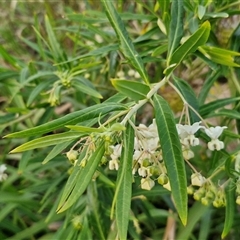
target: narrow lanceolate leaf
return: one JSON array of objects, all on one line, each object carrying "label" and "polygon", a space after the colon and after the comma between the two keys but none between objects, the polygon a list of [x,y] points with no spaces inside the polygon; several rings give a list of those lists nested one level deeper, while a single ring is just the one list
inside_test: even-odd
[{"label": "narrow lanceolate leaf", "polygon": [[92,178],[103,155],[105,151],[105,145],[103,141],[97,144],[97,148],[90,157],[87,161],[86,166],[84,167],[79,167],[78,164],[73,168],[75,168],[66,185],[61,199],[57,209],[58,213],[62,212],[66,210],[70,207],[79,199],[86,189]]},{"label": "narrow lanceolate leaf", "polygon": [[225,238],[231,229],[234,221],[235,209],[236,204],[235,203],[235,189],[236,185],[233,180],[232,178],[230,181],[230,182],[227,187],[225,191],[226,195],[226,200],[225,217],[224,228],[222,233],[221,236],[222,239]]},{"label": "narrow lanceolate leaf", "polygon": [[216,100],[209,103],[205,104],[200,107],[200,114],[202,117],[206,117],[209,114],[220,108],[223,108],[225,106],[238,101],[240,100],[240,97],[237,97],[233,98],[228,98]]},{"label": "narrow lanceolate leaf", "polygon": [[155,116],[158,129],[158,132],[162,149],[163,159],[166,166],[167,172],[176,209],[183,224],[186,225],[187,221],[187,186],[186,175],[183,156],[182,153],[182,149],[178,135],[174,118],[172,111],[167,102],[163,98],[158,95],[154,95],[154,102]]},{"label": "narrow lanceolate leaf", "polygon": [[118,172],[117,182],[117,186],[114,198],[116,201],[116,220],[118,232],[119,239],[123,240],[127,238],[128,227],[130,210],[131,205],[132,189],[132,162],[134,146],[134,130],[130,124],[128,124],[126,130],[123,135],[123,151],[121,156],[120,165]]},{"label": "narrow lanceolate leaf", "polygon": [[137,53],[131,40],[126,30],[123,22],[113,5],[112,1],[106,0],[102,0],[102,2],[105,8],[107,16],[116,33],[120,43],[120,48],[125,57],[126,57],[139,73],[147,85],[149,82],[148,77],[146,72],[141,58],[138,53]]},{"label": "narrow lanceolate leaf", "polygon": [[103,104],[98,104],[85,109],[74,112],[66,115],[60,118],[33,128],[32,128],[18,132],[9,134],[4,137],[15,138],[20,138],[39,135],[50,132],[54,130],[65,126],[66,125],[71,125],[79,123],[96,118],[100,116],[102,117],[103,116],[108,113],[113,113],[111,112],[122,110],[126,110],[126,108],[123,104],[111,103],[101,103]]},{"label": "narrow lanceolate leaf", "polygon": [[121,93],[125,94],[128,97],[136,101],[138,101],[142,99],[145,99],[147,95],[150,90],[150,87],[147,85],[139,82],[127,80],[123,80],[113,79],[111,81],[116,90],[117,90]]},{"label": "narrow lanceolate leaf", "polygon": [[181,46],[177,48],[170,58],[170,62],[169,65],[173,67],[168,70],[167,69],[167,73],[171,72],[170,69],[173,70],[178,64],[182,62],[182,61],[188,54],[196,51],[198,47],[204,44],[205,44],[208,39],[210,33],[211,27],[209,22],[207,21],[203,23],[201,27],[186,40]]},{"label": "narrow lanceolate leaf", "polygon": [[173,0],[171,8],[171,14],[170,29],[169,33],[168,50],[168,59],[170,59],[173,53],[180,44],[181,39],[183,35],[183,13],[184,9],[183,8],[183,4],[184,2],[180,0]]},{"label": "narrow lanceolate leaf", "polygon": [[66,133],[55,134],[42,137],[25,143],[12,150],[10,153],[14,153],[21,152],[29,150],[38,148],[42,148],[53,145],[66,142],[78,138],[83,135],[84,134],[82,134],[78,132],[64,132]]},{"label": "narrow lanceolate leaf", "polygon": [[[181,79],[176,77],[177,76],[173,76],[174,84],[179,90],[189,105],[197,112],[199,111],[199,106],[197,98],[191,86],[185,81]],[[193,123],[199,121],[200,121],[200,119],[198,115],[193,111],[189,108],[190,116],[192,124]]]}]

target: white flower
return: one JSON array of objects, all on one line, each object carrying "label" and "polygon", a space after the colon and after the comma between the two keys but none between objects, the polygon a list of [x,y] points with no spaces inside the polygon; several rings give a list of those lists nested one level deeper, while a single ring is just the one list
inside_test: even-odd
[{"label": "white flower", "polygon": [[138,168],[138,172],[139,176],[144,177],[146,177],[148,174],[148,168],[141,166],[143,167]]},{"label": "white flower", "polygon": [[109,161],[109,169],[111,170],[115,170],[113,169],[118,170],[119,168],[119,164],[117,159],[113,159]]},{"label": "white flower", "polygon": [[214,150],[218,150],[218,151],[224,148],[224,143],[222,141],[218,140],[218,138],[222,133],[225,128],[227,128],[226,126],[220,127],[221,126],[218,126],[214,127],[210,127],[208,130],[206,127],[205,132],[211,139],[211,140],[212,141],[208,142],[208,146],[209,150],[213,151]]},{"label": "white flower", "polygon": [[194,157],[194,154],[192,150],[191,152],[191,149],[187,147],[183,147],[182,150],[183,155],[184,159],[188,160]]},{"label": "white flower", "polygon": [[143,124],[139,124],[139,132],[143,137],[148,138],[158,138],[158,132],[157,128],[156,121],[154,118],[152,124],[148,125],[150,126],[148,127]]},{"label": "white flower", "polygon": [[148,178],[142,178],[141,181],[141,188],[146,190],[150,190],[154,187],[155,183],[151,178],[147,177]]},{"label": "white flower", "polygon": [[110,156],[111,158],[117,160],[115,159],[119,159],[120,155],[121,157],[122,145],[120,144],[118,144],[114,146],[110,146],[113,150],[113,152]]},{"label": "white flower", "polygon": [[206,181],[205,177],[204,177],[199,173],[193,173],[191,176],[191,182],[193,186],[197,186],[201,187]]},{"label": "white flower", "polygon": [[223,130],[227,128],[226,126],[222,127],[218,126],[214,127],[210,127],[209,129],[205,128],[205,133],[212,139],[218,139],[221,134],[222,134]]},{"label": "white flower", "polygon": [[183,144],[187,146],[191,145],[192,146],[200,145],[199,144],[199,139],[194,136],[194,134],[201,128],[205,128],[202,126],[200,126],[201,122],[202,121],[198,122],[197,122],[192,125],[188,125],[176,124],[176,127],[179,135],[181,139]]},{"label": "white flower", "polygon": [[8,175],[5,173],[4,172],[7,168],[5,164],[1,164],[3,165],[0,165],[0,182],[4,181],[5,180],[6,180]]}]

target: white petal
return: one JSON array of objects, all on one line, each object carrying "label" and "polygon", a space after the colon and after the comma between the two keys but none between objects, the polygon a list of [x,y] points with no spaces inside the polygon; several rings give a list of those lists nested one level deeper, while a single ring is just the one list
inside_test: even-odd
[{"label": "white petal", "polygon": [[170,191],[171,191],[170,181],[169,183],[168,181],[168,183],[163,185],[164,188]]},{"label": "white petal", "polygon": [[191,182],[193,186],[199,186],[199,187],[203,185],[205,183],[206,179],[199,173],[193,173],[191,176]]},{"label": "white petal", "polygon": [[154,187],[155,183],[151,178],[142,178],[141,181],[141,188],[146,190],[150,190]]},{"label": "white petal", "polygon": [[222,133],[225,128],[227,128],[226,126],[220,127],[221,126],[217,126],[215,127],[210,127],[209,129],[205,128],[205,133],[212,139],[217,139]]}]

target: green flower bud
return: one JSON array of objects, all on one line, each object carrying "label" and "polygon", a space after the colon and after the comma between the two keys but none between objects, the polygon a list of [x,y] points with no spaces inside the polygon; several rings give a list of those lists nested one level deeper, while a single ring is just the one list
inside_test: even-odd
[{"label": "green flower bud", "polygon": [[206,197],[210,199],[212,199],[216,196],[215,195],[212,191],[207,191],[206,193]]},{"label": "green flower bud", "polygon": [[74,150],[70,150],[70,151],[66,153],[68,160],[73,164],[75,160],[76,160],[78,156],[78,152]]},{"label": "green flower bud", "polygon": [[187,188],[187,192],[189,195],[193,195],[194,191],[194,188],[192,186],[188,186]]},{"label": "green flower bud", "polygon": [[73,218],[72,221],[73,227],[78,230],[81,230],[82,228],[82,217],[81,216],[77,216]]},{"label": "green flower bud", "polygon": [[143,168],[144,167],[146,167],[150,166],[151,163],[150,163],[149,159],[145,158],[142,163]]},{"label": "green flower bud", "polygon": [[157,179],[159,184],[162,185],[163,185],[167,184],[169,180],[167,175],[164,173],[163,173],[157,178],[159,179]]},{"label": "green flower bud", "polygon": [[121,125],[123,124],[116,122],[118,123],[114,123],[110,128],[110,131],[124,131],[126,129],[125,126]]},{"label": "green flower bud", "polygon": [[150,168],[150,172],[153,177],[155,177],[159,176],[160,172],[159,168],[156,166],[151,166]]},{"label": "green flower bud", "polygon": [[201,203],[206,206],[209,205],[210,202],[208,198],[207,197],[203,197],[202,199],[201,197]]}]

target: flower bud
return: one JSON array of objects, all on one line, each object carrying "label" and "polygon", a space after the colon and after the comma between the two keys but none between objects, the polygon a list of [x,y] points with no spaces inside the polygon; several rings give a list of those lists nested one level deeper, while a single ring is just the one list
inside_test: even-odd
[{"label": "flower bud", "polygon": [[150,169],[150,174],[154,177],[158,177],[160,173],[160,171],[159,167],[155,166],[151,166]]},{"label": "flower bud", "polygon": [[82,228],[82,217],[81,216],[77,216],[73,218],[72,221],[73,227],[78,230],[81,230]]},{"label": "flower bud", "polygon": [[74,150],[71,150],[66,153],[68,159],[71,163],[75,163],[73,162],[77,159],[78,155],[78,152]]},{"label": "flower bud", "polygon": [[146,190],[150,190],[154,187],[155,183],[151,178],[147,177],[148,178],[142,178],[141,181],[141,188]]},{"label": "flower bud", "polygon": [[193,195],[194,191],[194,188],[192,186],[188,186],[187,188],[187,192],[189,195]]},{"label": "flower bud", "polygon": [[208,198],[207,197],[203,197],[202,199],[201,197],[201,203],[206,206],[209,205],[210,202]]},{"label": "flower bud", "polygon": [[169,180],[168,179],[167,175],[164,173],[163,173],[157,178],[159,179],[157,179],[159,184],[162,185],[163,185],[167,184]]},{"label": "flower bud", "polygon": [[236,199],[236,204],[240,205],[240,197],[239,195]]}]

